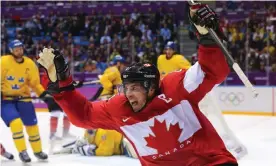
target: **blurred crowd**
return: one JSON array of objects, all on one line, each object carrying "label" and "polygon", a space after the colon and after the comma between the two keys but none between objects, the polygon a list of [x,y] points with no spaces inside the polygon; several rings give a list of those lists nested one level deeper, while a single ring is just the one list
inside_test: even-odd
[{"label": "blurred crowd", "polygon": [[[228,47],[234,58],[241,66],[245,70],[246,67],[250,71],[259,71],[263,72],[268,71],[276,72],[276,53],[275,49],[276,45],[276,19],[276,3],[274,2],[252,2],[251,6],[247,5],[243,2],[224,1],[226,2],[220,2],[223,8],[223,12],[240,11],[249,11],[249,17],[241,21],[237,21],[231,22],[223,17],[221,20],[221,25],[225,34],[228,38]],[[258,12],[266,12],[262,16],[258,15]]]},{"label": "blurred crowd", "polygon": [[[115,55],[121,55],[126,58],[128,62],[140,61],[144,62],[148,62],[156,64],[157,58],[162,52],[165,44],[168,40],[177,42],[177,22],[174,11],[172,7],[168,12],[161,8],[155,13],[149,8],[147,13],[141,13],[136,9],[131,12],[122,11],[122,15],[114,15],[111,10],[107,15],[103,15],[100,11],[93,11],[88,15],[85,13],[80,13],[73,15],[69,13],[61,15],[57,12],[51,12],[49,16],[38,13],[25,21],[19,18],[8,19],[2,18],[1,31],[1,55],[9,52],[7,46],[10,39],[8,32],[9,27],[16,27],[12,37],[21,40],[25,46],[26,54],[30,57],[35,57],[44,46],[53,47],[62,50],[67,59],[74,67],[75,71],[103,72]],[[250,71],[264,71],[268,70],[276,72],[275,37],[276,28],[275,21],[268,21],[267,18],[275,13],[275,5],[265,5],[265,10],[267,10],[269,15],[261,18],[256,16],[256,12],[252,12],[247,20],[232,22],[221,16],[221,25],[229,41],[228,47],[235,59],[243,69],[247,68]],[[220,2],[222,7],[222,12],[238,10],[240,11],[247,10],[245,3],[225,2]]]},{"label": "blurred crowd", "polygon": [[9,52],[7,47],[9,38],[7,32],[7,27],[16,27],[14,37],[22,41],[25,46],[26,54],[30,57],[34,56],[45,46],[57,48],[61,50],[66,56],[68,61],[72,62],[76,71],[83,71],[91,65],[96,65],[95,71],[103,71],[115,55],[121,55],[126,58],[128,62],[141,61],[145,62],[156,63],[157,57],[161,52],[166,42],[170,40],[176,40],[176,21],[174,15],[173,8],[169,11],[165,11],[161,8],[156,12],[152,12],[149,7],[148,13],[141,13],[136,9],[130,13],[122,10],[122,15],[115,15],[110,11],[107,16],[95,11],[88,15],[85,13],[79,13],[75,15],[60,15],[56,12],[51,12],[49,16],[45,16],[39,13],[26,20],[16,19],[6,20],[2,22],[1,33],[1,54]]}]

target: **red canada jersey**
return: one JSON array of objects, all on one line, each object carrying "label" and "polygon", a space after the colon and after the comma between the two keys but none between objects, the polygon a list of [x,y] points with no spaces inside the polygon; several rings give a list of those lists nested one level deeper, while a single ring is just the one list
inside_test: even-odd
[{"label": "red canada jersey", "polygon": [[[212,88],[220,83],[225,79],[229,72],[229,68],[221,50],[217,47],[208,47],[200,46],[198,50],[198,62],[188,69],[174,72],[167,75],[161,82],[161,93],[152,99],[141,112],[135,113],[133,111],[124,95],[116,95],[107,101],[89,102],[85,97],[75,90],[62,92],[61,94],[55,95],[55,99],[66,113],[72,123],[79,127],[88,128],[99,128],[116,130],[121,133],[131,142],[135,149],[140,161],[143,166],[211,166],[226,163],[237,163],[236,159],[228,152],[222,140],[206,117],[200,111],[198,107],[199,102]],[[65,80],[59,84],[66,84]]]}]

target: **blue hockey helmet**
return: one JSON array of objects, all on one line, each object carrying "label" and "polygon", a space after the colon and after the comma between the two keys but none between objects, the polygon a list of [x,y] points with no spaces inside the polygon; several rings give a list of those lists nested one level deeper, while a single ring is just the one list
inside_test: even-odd
[{"label": "blue hockey helmet", "polygon": [[165,47],[165,49],[172,48],[170,49],[176,50],[176,44],[172,41],[168,41]]},{"label": "blue hockey helmet", "polygon": [[120,55],[116,55],[113,59],[112,61],[114,65],[115,64],[118,62],[125,63],[126,62],[125,58]]},{"label": "blue hockey helmet", "polygon": [[16,39],[16,40],[11,41],[8,45],[9,50],[10,50],[11,53],[13,49],[17,47],[23,47],[23,43],[20,41]]}]

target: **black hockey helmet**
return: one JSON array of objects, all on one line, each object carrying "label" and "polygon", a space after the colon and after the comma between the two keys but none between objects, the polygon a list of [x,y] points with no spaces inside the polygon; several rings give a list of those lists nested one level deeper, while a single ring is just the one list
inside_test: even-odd
[{"label": "black hockey helmet", "polygon": [[146,89],[147,93],[152,85],[155,89],[159,89],[159,86],[160,74],[156,66],[151,64],[145,63],[147,64],[140,63],[136,63],[126,68],[122,75],[123,86],[125,86],[126,83],[139,82],[143,85],[142,86]]}]

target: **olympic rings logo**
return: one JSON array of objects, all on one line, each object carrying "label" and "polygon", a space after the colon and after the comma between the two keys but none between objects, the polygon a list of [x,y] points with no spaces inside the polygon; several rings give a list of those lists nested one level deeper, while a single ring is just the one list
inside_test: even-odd
[{"label": "olympic rings logo", "polygon": [[224,92],[220,93],[219,99],[226,104],[228,104],[236,106],[243,102],[245,98],[243,94],[240,92],[235,93],[233,92],[228,93]]}]

